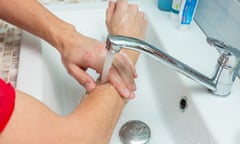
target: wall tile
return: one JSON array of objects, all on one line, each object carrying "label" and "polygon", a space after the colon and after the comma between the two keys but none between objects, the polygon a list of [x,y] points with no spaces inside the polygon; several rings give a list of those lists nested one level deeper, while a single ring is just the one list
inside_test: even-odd
[{"label": "wall tile", "polygon": [[20,48],[21,29],[18,28],[10,24],[0,20],[0,78],[1,78],[10,83],[14,86],[16,86],[17,75],[19,58]]}]

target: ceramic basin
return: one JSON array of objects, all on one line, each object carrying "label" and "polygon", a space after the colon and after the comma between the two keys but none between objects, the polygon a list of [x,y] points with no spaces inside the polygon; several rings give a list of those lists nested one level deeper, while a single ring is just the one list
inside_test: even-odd
[{"label": "ceramic basin", "polygon": [[[110,144],[121,144],[118,135],[120,127],[126,122],[130,120],[139,120],[145,122],[151,128],[151,138],[149,144],[210,144],[214,143],[211,135],[208,130],[191,97],[191,90],[186,86],[180,77],[176,72],[157,61],[145,55],[141,55],[136,66],[139,77],[136,82],[137,84],[136,98],[128,103],[123,111],[112,136]],[[17,87],[33,95],[38,99],[50,107],[54,111],[62,115],[68,114],[75,108],[85,93],[84,88],[77,83],[66,71],[61,62],[58,52],[50,45],[44,41],[25,32],[23,32],[20,69]],[[62,10],[53,12],[58,16],[76,26],[77,30],[86,35],[100,40],[105,41],[107,33],[105,26],[105,12],[103,9],[85,10]],[[161,43],[150,22],[146,37],[146,41],[154,45],[158,46],[164,50],[164,46]],[[98,74],[91,70],[87,71],[94,77],[97,78]],[[24,67],[32,68],[24,71]],[[26,52],[28,55],[24,56]]]}]

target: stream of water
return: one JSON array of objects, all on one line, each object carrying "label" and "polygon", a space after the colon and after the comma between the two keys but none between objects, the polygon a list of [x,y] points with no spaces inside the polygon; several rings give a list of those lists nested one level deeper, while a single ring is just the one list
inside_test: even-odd
[{"label": "stream of water", "polygon": [[101,83],[106,83],[108,80],[108,74],[112,65],[112,63],[114,59],[115,53],[114,53],[110,51],[107,53],[107,54],[104,64],[104,65],[101,77]]}]

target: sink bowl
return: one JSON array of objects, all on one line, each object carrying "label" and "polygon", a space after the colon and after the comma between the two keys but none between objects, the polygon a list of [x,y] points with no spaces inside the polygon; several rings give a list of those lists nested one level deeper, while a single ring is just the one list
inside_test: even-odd
[{"label": "sink bowl", "polygon": [[[141,55],[136,65],[139,77],[136,82],[138,88],[136,92],[136,98],[128,103],[123,111],[112,136],[110,144],[121,144],[118,134],[121,126],[128,121],[133,120],[140,120],[147,124],[151,130],[151,135],[150,144],[212,144],[214,142],[192,99],[190,90],[182,81],[182,79],[176,72],[157,61],[145,55]],[[17,88],[22,90],[34,96],[52,109],[52,110],[61,115],[65,115],[71,112],[78,104],[82,97],[85,93],[85,89],[80,85],[70,76],[69,76],[61,62],[60,56],[54,48],[46,42],[26,32],[23,33]],[[77,9],[62,9],[53,11],[56,15],[68,22],[74,24],[79,32],[102,41],[105,41],[107,33],[105,26],[105,3],[103,8],[85,9],[79,5]],[[146,37],[146,41],[152,44],[164,49],[150,21]],[[92,70],[87,71],[96,78],[99,76]]]}]

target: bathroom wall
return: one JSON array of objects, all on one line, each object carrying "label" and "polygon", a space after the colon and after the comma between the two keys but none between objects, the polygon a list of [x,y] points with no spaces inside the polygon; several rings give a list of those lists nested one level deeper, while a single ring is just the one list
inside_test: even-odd
[{"label": "bathroom wall", "polygon": [[17,75],[18,67],[19,54],[20,50],[19,48],[20,46],[21,33],[21,29],[18,28],[12,25],[0,20],[0,78],[1,78],[10,83],[14,86],[16,86]]},{"label": "bathroom wall", "polygon": [[208,36],[216,38],[222,40],[226,43],[232,45],[232,46],[240,49],[240,15],[239,17],[240,11],[240,0],[199,0],[199,4],[195,15],[195,20],[203,30]]}]

